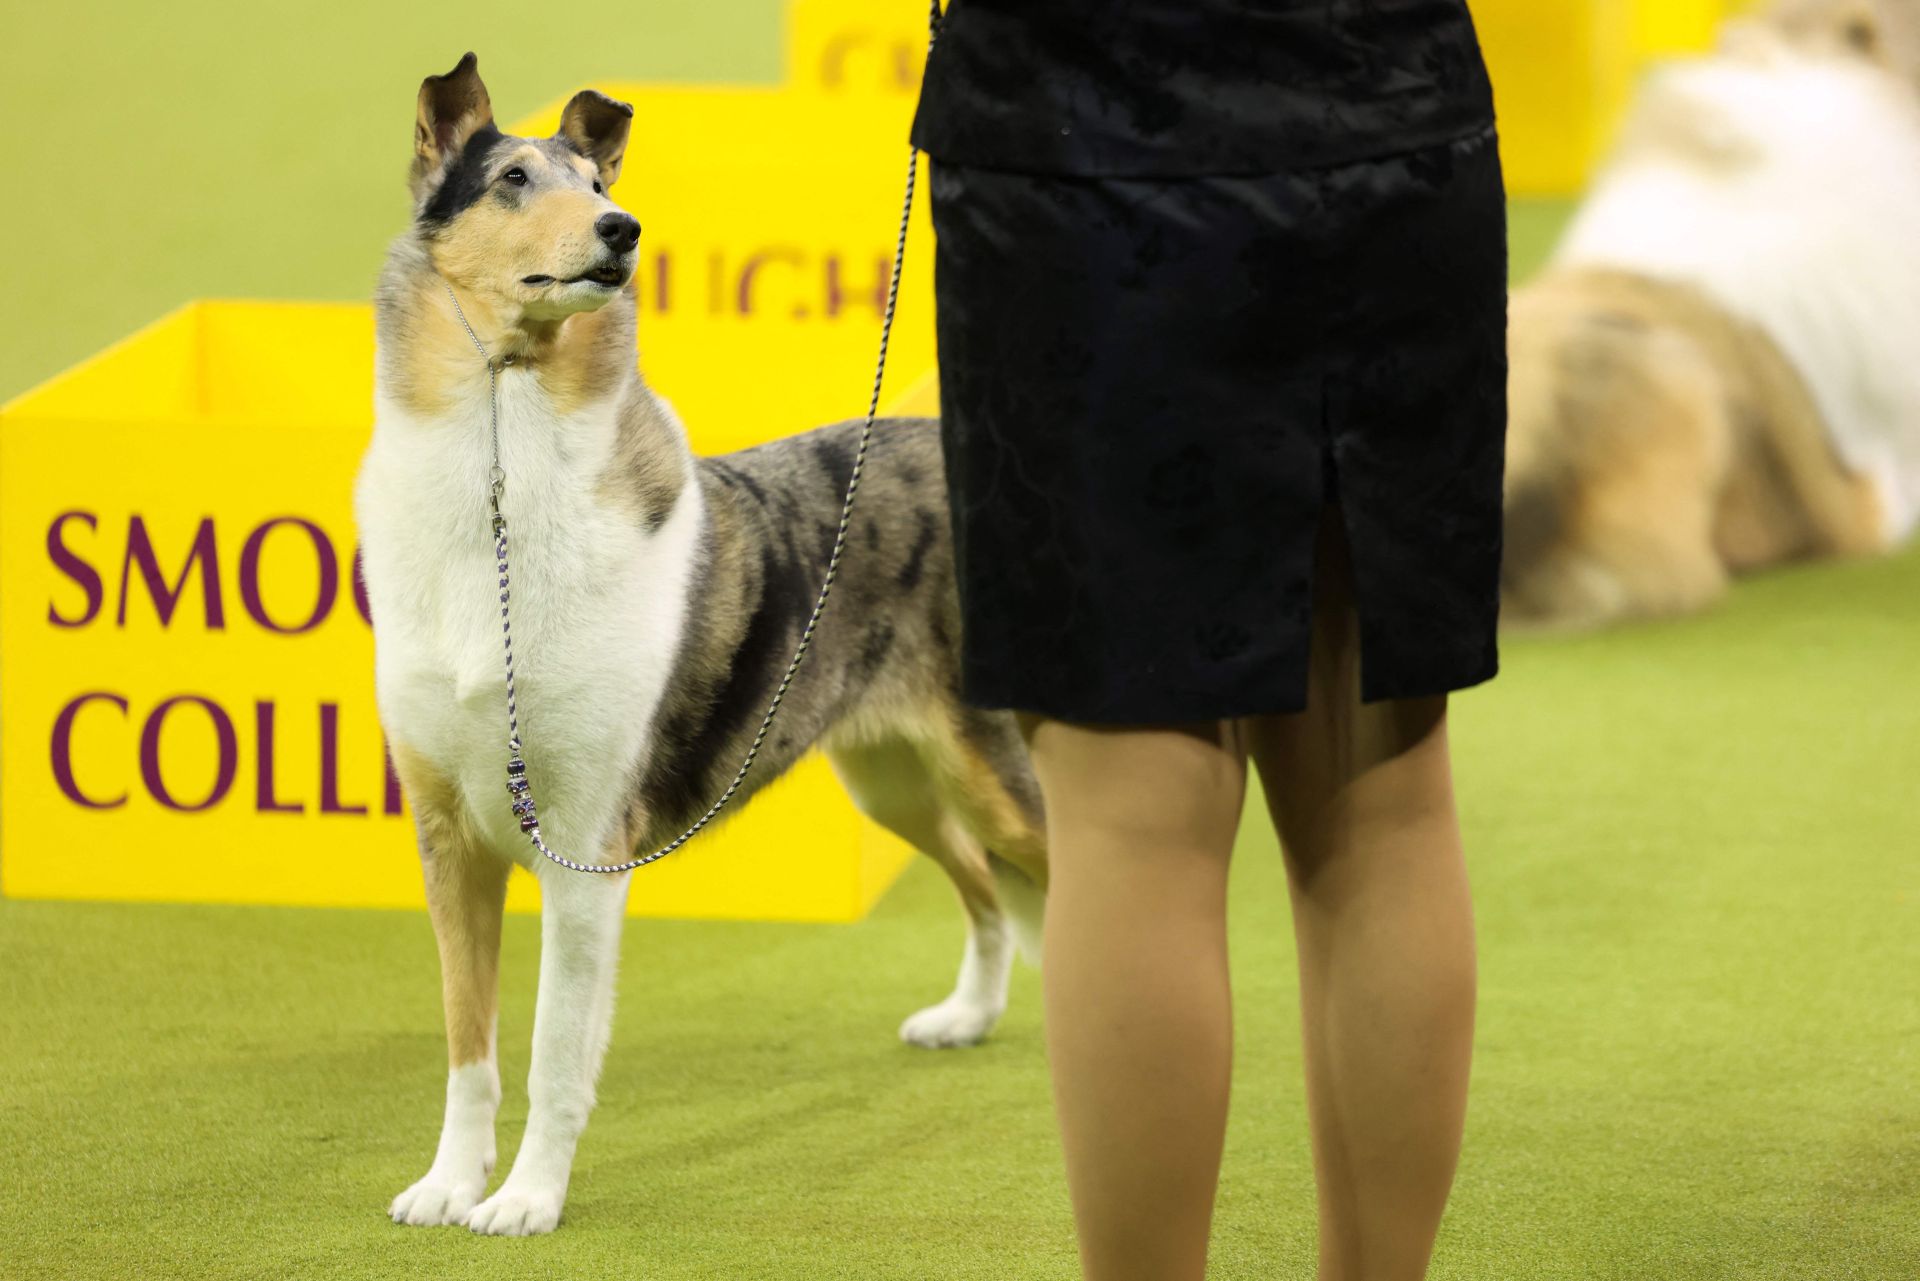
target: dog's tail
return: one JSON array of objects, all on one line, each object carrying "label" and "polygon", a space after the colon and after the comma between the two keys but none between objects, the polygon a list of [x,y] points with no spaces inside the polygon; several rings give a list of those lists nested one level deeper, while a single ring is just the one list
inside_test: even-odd
[{"label": "dog's tail", "polygon": [[1015,945],[1023,959],[1036,966],[1041,964],[1045,891],[1023,872],[1005,860],[990,854],[989,863],[995,879],[1001,905],[1010,924]]}]

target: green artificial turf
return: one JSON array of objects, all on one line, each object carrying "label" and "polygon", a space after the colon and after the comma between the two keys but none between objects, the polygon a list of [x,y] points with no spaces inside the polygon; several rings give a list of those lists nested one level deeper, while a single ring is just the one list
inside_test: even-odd
[{"label": "green artificial turf", "polygon": [[[899,1017],[944,993],[960,946],[960,919],[937,872],[916,866],[867,922],[849,928],[641,922],[628,933],[614,1044],[561,1232],[525,1242],[391,1226],[383,1208],[431,1159],[444,1076],[434,946],[423,914],[0,903],[0,1278],[147,1278],[1072,1278],[1073,1247],[1044,1074],[1036,976],[1023,970],[1002,1032],[987,1048],[938,1055],[894,1042]],[[1438,1279],[1905,1278],[1920,1276],[1920,839],[1913,813],[1920,748],[1920,555],[1781,573],[1748,583],[1707,617],[1592,637],[1511,643],[1503,679],[1456,703],[1458,770],[1480,917],[1483,985],[1477,1072],[1464,1165],[1433,1273]],[[775,0],[640,3],[630,12],[549,11],[506,3],[269,5],[6,1],[0,35],[0,113],[18,147],[0,218],[8,306],[0,309],[0,397],[16,392],[192,295],[361,297],[405,208],[401,184],[417,80],[475,46],[506,119],[592,76],[768,80],[779,68]],[[1254,810],[1237,859],[1233,921],[1239,1042],[1236,1096],[1214,1254],[1217,1278],[1310,1278],[1313,1196],[1301,1103],[1289,928],[1276,847]],[[513,917],[506,934],[501,1159],[510,1161],[523,1118],[538,922]],[[1515,270],[1537,263],[1564,209],[1515,206]]]},{"label": "green artificial turf", "polygon": [[[614,1044],[560,1233],[528,1242],[391,1226],[381,1211],[431,1158],[443,1081],[435,953],[424,914],[0,903],[0,1275],[11,1277],[225,1277],[1072,1278],[1073,1251],[1044,1068],[1036,975],[1021,971],[1002,1032],[982,1050],[928,1054],[892,1040],[898,1018],[944,992],[960,944],[960,918],[938,873],[916,866],[864,924],[839,927],[641,922],[628,931]],[[1920,878],[1913,773],[1920,751],[1920,554],[1892,561],[1787,571],[1749,582],[1707,617],[1591,637],[1510,642],[1504,676],[1455,705],[1458,772],[1481,928],[1483,1006],[1464,1165],[1432,1275],[1440,1279],[1910,1278],[1920,1272]],[[1272,834],[1251,814],[1236,861],[1232,924],[1240,1056],[1212,1275],[1223,1278],[1310,1278],[1313,1222],[1284,887]],[[508,922],[500,1045],[508,1094],[500,1131],[503,1164],[519,1139],[538,947],[537,921]]]}]

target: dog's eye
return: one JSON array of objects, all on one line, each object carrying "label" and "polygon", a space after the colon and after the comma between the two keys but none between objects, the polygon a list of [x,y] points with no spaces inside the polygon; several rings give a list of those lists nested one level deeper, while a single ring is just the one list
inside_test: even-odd
[{"label": "dog's eye", "polygon": [[603,192],[602,184],[596,179],[593,184],[593,191],[597,194],[602,194]]},{"label": "dog's eye", "polygon": [[521,168],[515,167],[506,171],[502,176],[504,180],[516,186],[526,186],[529,178]]}]

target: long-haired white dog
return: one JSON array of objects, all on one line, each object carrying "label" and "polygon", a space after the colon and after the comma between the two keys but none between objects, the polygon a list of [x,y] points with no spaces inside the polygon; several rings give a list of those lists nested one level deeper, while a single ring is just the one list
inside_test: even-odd
[{"label": "long-haired white dog", "polygon": [[1760,15],[1728,25],[1718,52],[1660,70],[1643,89],[1617,149],[1544,274],[1513,297],[1506,593],[1509,618],[1522,623],[1581,625],[1701,609],[1721,592],[1731,574],[1798,558],[1873,553],[1894,547],[1920,524],[1920,0],[1779,0]]}]

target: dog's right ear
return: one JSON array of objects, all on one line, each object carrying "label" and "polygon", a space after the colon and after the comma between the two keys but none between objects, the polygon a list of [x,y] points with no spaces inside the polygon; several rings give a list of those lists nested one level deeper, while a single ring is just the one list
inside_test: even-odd
[{"label": "dog's right ear", "polygon": [[426,77],[419,91],[415,137],[415,153],[410,172],[410,185],[417,200],[426,183],[460,152],[473,134],[493,121],[489,95],[478,73],[476,55],[469,51],[448,74]]}]

